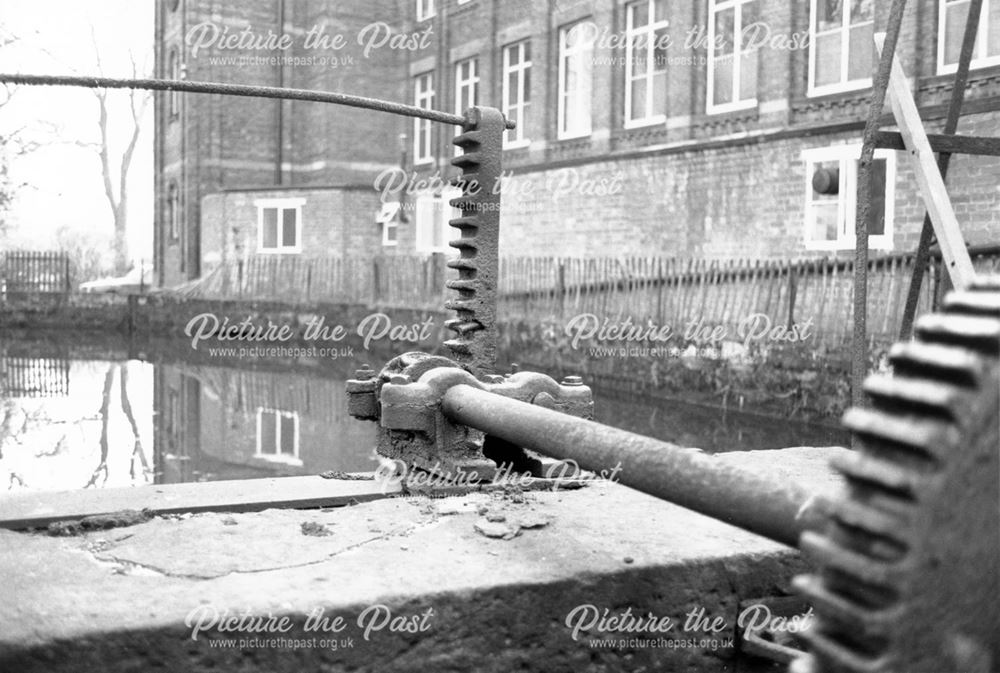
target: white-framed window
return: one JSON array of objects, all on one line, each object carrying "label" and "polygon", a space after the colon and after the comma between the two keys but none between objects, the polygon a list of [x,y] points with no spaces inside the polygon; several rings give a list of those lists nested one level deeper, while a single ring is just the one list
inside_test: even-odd
[{"label": "white-framed window", "polygon": [[259,407],[257,411],[256,436],[256,457],[273,462],[278,462],[293,465],[303,465],[299,455],[299,416],[297,412]]},{"label": "white-framed window", "polygon": [[306,199],[289,199],[262,199],[255,201],[258,212],[258,253],[272,254],[277,253],[300,253],[302,249],[302,208]]},{"label": "white-framed window", "polygon": [[[937,68],[939,74],[948,74],[956,71],[971,0],[939,0],[938,42],[938,59]],[[969,67],[977,68],[1000,64],[1000,0],[983,0],[980,21]]]},{"label": "white-framed window", "polygon": [[755,31],[751,28],[757,21],[757,0],[710,0],[709,17],[709,65],[707,79],[707,112],[711,114],[756,107],[757,101],[758,48],[751,42]]},{"label": "white-framed window", "polygon": [[626,10],[626,50],[625,127],[630,128],[664,122],[666,118],[667,81],[667,61],[669,41],[666,0],[640,0],[628,4]]},{"label": "white-framed window", "polygon": [[811,0],[808,96],[813,96],[871,87],[875,51],[873,39],[874,0]]},{"label": "white-framed window", "polygon": [[[808,250],[830,250],[853,249],[855,245],[855,232],[859,159],[861,152],[860,143],[810,149],[802,152],[805,169],[805,245]],[[869,248],[891,251],[893,244],[893,229],[896,167],[896,152],[889,150],[876,150],[871,172],[872,177],[870,218],[868,224]]]},{"label": "white-framed window", "polygon": [[[467,109],[478,104],[479,94],[478,58],[472,57],[455,63],[455,113],[460,116]],[[455,126],[455,136],[461,134],[462,130],[461,126]],[[462,149],[456,146],[454,151],[456,156],[462,154]]]},{"label": "white-framed window", "polygon": [[380,225],[382,229],[382,245],[388,247],[396,246],[398,243],[398,228],[399,220],[398,216],[401,206],[400,201],[383,203],[376,216],[376,223]]},{"label": "white-framed window", "polygon": [[416,0],[416,21],[423,21],[436,16],[436,11],[435,0]]},{"label": "white-framed window", "polygon": [[425,192],[417,196],[415,202],[415,245],[417,252],[429,253],[434,252],[453,252],[457,250],[448,245],[448,241],[459,236],[461,232],[448,224],[449,220],[461,216],[461,211],[451,206],[449,201],[462,195],[462,191],[456,188],[447,188],[438,193]]},{"label": "white-framed window", "polygon": [[558,105],[558,121],[557,138],[567,139],[588,136],[591,132],[591,101],[593,54],[593,39],[588,28],[588,22],[582,21],[561,28],[559,34]]},{"label": "white-framed window", "polygon": [[503,77],[502,88],[502,111],[509,120],[515,122],[517,128],[504,131],[503,142],[505,148],[525,147],[531,143],[526,134],[526,115],[530,101],[530,88],[531,60],[530,41],[524,40],[504,47],[502,58]]},{"label": "white-framed window", "polygon": [[[433,163],[432,144],[432,125],[431,120],[414,118],[414,146],[413,158],[414,164]],[[434,103],[434,93],[433,72],[429,72],[414,77],[414,106],[424,109],[433,109]]]},{"label": "white-framed window", "polygon": [[181,211],[178,186],[175,181],[171,181],[168,186],[167,195],[167,209],[166,218],[169,234],[170,241],[178,241],[180,234],[180,225]]}]

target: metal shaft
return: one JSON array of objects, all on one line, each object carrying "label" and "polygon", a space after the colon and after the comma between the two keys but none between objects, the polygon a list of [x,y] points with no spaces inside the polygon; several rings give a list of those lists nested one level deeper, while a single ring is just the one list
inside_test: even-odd
[{"label": "metal shaft", "polygon": [[[58,76],[0,73],[0,83],[48,86],[72,86],[92,88],[119,88],[170,91],[180,92],[283,99],[328,103],[374,110],[404,116],[421,118],[454,125],[462,125],[466,121],[463,116],[394,102],[340,93],[289,88],[180,80],[154,79],[130,79],[82,76]],[[504,120],[505,128],[514,129],[513,122]]]},{"label": "metal shaft", "polygon": [[819,529],[825,520],[820,501],[797,485],[728,466],[712,456],[653,439],[480,390],[468,385],[455,385],[442,398],[442,410],[448,418],[513,443],[552,457],[574,461],[583,469],[598,472],[621,466],[614,479],[625,485],[788,545],[797,546],[801,531]]}]

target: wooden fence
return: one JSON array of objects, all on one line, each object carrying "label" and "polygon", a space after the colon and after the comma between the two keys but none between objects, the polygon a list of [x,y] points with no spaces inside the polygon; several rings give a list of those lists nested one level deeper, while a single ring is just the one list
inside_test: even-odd
[{"label": "wooden fence", "polygon": [[442,253],[427,257],[405,256],[382,256],[371,258],[312,258],[295,256],[261,255],[222,264],[201,278],[176,288],[176,292],[188,297],[248,299],[285,302],[294,304],[333,303],[366,304],[377,307],[441,308],[446,298],[446,258]]},{"label": "wooden fence", "polygon": [[[650,257],[592,258],[501,258],[497,313],[502,320],[564,322],[585,312],[612,323],[630,317],[635,324],[669,325],[675,333],[683,333],[694,321],[706,327],[722,327],[734,339],[753,327],[746,322],[758,315],[756,326],[810,325],[811,344],[839,347],[851,341],[854,261],[846,259],[714,261]],[[378,308],[408,308],[440,310],[453,293],[445,288],[445,280],[456,272],[447,269],[444,254],[427,257],[390,256],[356,259],[259,256],[223,265],[178,290],[188,296],[204,298],[239,298],[309,304],[318,302],[363,304]],[[914,262],[911,254],[873,257],[869,263],[869,333],[873,342],[890,343],[896,338]],[[918,303],[918,315],[932,310],[940,293],[941,269],[936,261],[931,266]],[[1000,249],[973,251],[974,266],[981,272],[1000,271]]]},{"label": "wooden fence", "polygon": [[[646,258],[577,259],[547,258],[518,258],[501,260],[499,313],[502,318],[534,322],[550,320],[565,322],[575,316],[588,313],[611,323],[630,318],[634,324],[669,325],[674,333],[684,333],[688,326],[722,327],[727,335],[738,337],[743,322],[743,335],[762,326],[811,325],[812,343],[838,347],[851,341],[854,261],[835,259],[788,261],[731,260],[721,261]],[[913,268],[913,256],[891,255],[870,259],[868,331],[872,341],[890,343],[896,339]],[[916,315],[932,310],[940,291],[941,269],[935,262],[924,281]],[[996,273],[1000,268],[999,251],[988,251],[973,256],[976,271]]]},{"label": "wooden fence", "polygon": [[11,397],[29,397],[33,398],[63,396],[69,393],[70,364],[68,360],[58,359],[12,357],[1,357],[0,362],[0,391]]},{"label": "wooden fence", "polygon": [[3,255],[0,271],[0,290],[4,293],[57,293],[64,294],[69,292],[71,288],[70,260],[65,252],[6,251]]}]

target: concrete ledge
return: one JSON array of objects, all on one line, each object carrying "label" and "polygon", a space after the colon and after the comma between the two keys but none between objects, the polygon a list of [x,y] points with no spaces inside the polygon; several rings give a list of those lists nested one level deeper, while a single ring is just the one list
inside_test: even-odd
[{"label": "concrete ledge", "polygon": [[[393,498],[332,510],[279,510],[234,514],[210,513],[161,517],[140,525],[64,538],[0,530],[0,573],[5,579],[7,598],[0,606],[0,670],[60,670],[423,671],[736,671],[772,670],[770,665],[719,643],[733,637],[739,601],[786,594],[790,577],[808,567],[796,551],[615,484],[597,484],[579,491],[479,494],[441,499]],[[670,617],[680,624],[669,634],[608,633],[609,638],[669,638],[672,648],[637,643],[594,648],[588,640],[602,634],[593,628],[574,639],[565,617],[581,605],[644,616]],[[842,487],[825,463],[839,448],[728,453],[721,459],[791,478],[829,495]],[[287,616],[289,630],[284,633],[203,631],[193,641],[191,623],[227,611],[232,615]],[[680,630],[687,613],[697,608],[727,624],[718,634]],[[335,634],[310,629],[309,617],[322,609],[324,617],[342,616],[344,630]],[[365,627],[387,613],[404,619],[364,635]],[[297,639],[262,648],[239,639]],[[516,529],[515,522],[523,524],[516,538],[487,537]],[[695,640],[695,647],[679,647],[681,640]]]}]

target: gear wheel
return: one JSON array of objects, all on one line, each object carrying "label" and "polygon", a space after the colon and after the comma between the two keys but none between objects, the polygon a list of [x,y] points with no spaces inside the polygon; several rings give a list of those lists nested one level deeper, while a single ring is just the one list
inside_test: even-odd
[{"label": "gear wheel", "polygon": [[824,533],[804,532],[799,545],[818,565],[817,573],[795,578],[795,587],[813,603],[817,619],[805,635],[811,653],[793,662],[791,673],[986,673],[1000,669],[1000,470],[998,458],[998,412],[1000,408],[1000,276],[977,279],[968,290],[948,295],[942,312],[919,320],[914,341],[895,345],[890,354],[893,376],[872,376],[864,384],[871,408],[852,408],[843,422],[853,433],[859,450],[833,465],[847,480],[846,497],[829,505],[830,517]]}]

